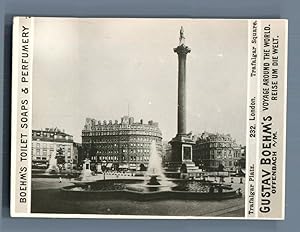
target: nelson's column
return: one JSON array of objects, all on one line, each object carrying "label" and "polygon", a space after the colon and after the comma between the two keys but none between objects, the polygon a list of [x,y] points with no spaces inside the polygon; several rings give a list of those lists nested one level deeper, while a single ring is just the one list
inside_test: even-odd
[{"label": "nelson's column", "polygon": [[191,52],[191,49],[185,45],[185,40],[183,26],[180,30],[179,45],[175,49],[174,47],[174,51],[178,56],[178,95],[177,118],[177,134],[170,142],[172,149],[171,159],[168,166],[167,170],[166,170],[169,176],[177,176],[181,173],[188,173],[196,175],[196,173],[200,172],[199,167],[195,166],[194,162],[192,160],[192,146],[196,143],[191,139],[191,135],[186,134],[186,64],[187,54]]}]

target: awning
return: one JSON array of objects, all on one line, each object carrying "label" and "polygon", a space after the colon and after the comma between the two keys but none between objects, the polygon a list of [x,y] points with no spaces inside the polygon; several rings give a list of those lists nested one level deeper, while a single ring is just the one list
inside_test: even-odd
[{"label": "awning", "polygon": [[130,164],[129,169],[136,169],[136,167],[137,169],[136,164]]},{"label": "awning", "polygon": [[119,169],[128,169],[128,164],[120,164],[119,167]]}]

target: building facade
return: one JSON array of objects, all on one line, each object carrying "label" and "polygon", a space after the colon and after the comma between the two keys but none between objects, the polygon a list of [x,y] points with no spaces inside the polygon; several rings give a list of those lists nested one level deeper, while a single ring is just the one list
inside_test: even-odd
[{"label": "building facade", "polygon": [[43,167],[47,168],[51,157],[54,156],[56,157],[58,167],[63,170],[71,170],[77,167],[77,163],[78,157],[76,145],[73,140],[73,136],[66,133],[56,128],[45,128],[47,129],[36,130],[32,130],[32,164],[33,168],[36,167]]},{"label": "building facade", "polygon": [[241,168],[240,161],[242,157],[241,156],[242,147],[236,143],[234,139],[228,134],[220,134],[216,133],[216,134],[205,132],[200,135],[193,137],[196,143],[193,149],[193,160],[198,166],[204,170],[209,171],[219,171],[238,172]]},{"label": "building facade", "polygon": [[147,123],[143,123],[143,119],[135,123],[133,117],[125,116],[121,118],[121,122],[109,120],[109,121],[104,120],[103,122],[94,120],[96,119],[87,118],[82,133],[82,145],[83,149],[92,162],[91,167],[94,167],[98,171],[104,166],[109,169],[126,169],[139,170],[142,164],[147,167],[150,155],[150,148],[152,141],[155,141],[157,150],[161,156],[162,152],[162,135],[157,122],[150,121]]}]

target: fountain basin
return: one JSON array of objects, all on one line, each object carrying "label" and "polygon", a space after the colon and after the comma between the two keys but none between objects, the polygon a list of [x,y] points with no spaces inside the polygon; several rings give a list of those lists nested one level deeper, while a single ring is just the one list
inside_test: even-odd
[{"label": "fountain basin", "polygon": [[63,172],[55,173],[51,174],[53,173],[42,172],[38,172],[32,171],[32,175],[31,173],[32,178],[60,178],[58,177],[67,178],[77,178],[80,174],[81,173],[71,172],[73,173],[69,172]]},{"label": "fountain basin", "polygon": [[[166,186],[169,188],[164,188],[164,186],[155,186],[155,188],[145,188],[146,184],[142,181],[136,180],[102,180],[97,182],[68,186],[61,188],[62,195],[67,199],[90,200],[113,199],[126,199],[142,201],[161,200],[169,200],[173,199],[184,200],[220,200],[241,197],[241,195],[237,190],[233,190],[228,184],[227,186],[208,182],[197,181],[177,180],[173,181],[175,186]],[[210,189],[212,186],[217,189],[211,193]],[[218,191],[217,188],[222,188],[222,192]]]}]

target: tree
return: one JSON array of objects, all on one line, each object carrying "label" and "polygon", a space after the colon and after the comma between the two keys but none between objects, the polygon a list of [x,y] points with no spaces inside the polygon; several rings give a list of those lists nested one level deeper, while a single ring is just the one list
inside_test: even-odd
[{"label": "tree", "polygon": [[238,164],[241,169],[245,169],[246,163],[246,159],[245,158],[241,158],[238,162]]},{"label": "tree", "polygon": [[56,151],[56,157],[55,157],[57,161],[57,164],[60,170],[61,170],[65,163],[66,163],[65,160],[65,151],[63,147],[59,147]]},{"label": "tree", "polygon": [[143,163],[141,163],[140,166],[140,171],[146,171],[147,169]]},{"label": "tree", "polygon": [[77,146],[78,152],[78,165],[82,163],[85,158],[84,149],[82,146]]},{"label": "tree", "polygon": [[102,172],[104,173],[106,170],[106,166],[102,165],[101,168]]},{"label": "tree", "polygon": [[218,171],[222,171],[220,172],[224,171],[224,166],[221,162],[220,164],[219,162]]}]

